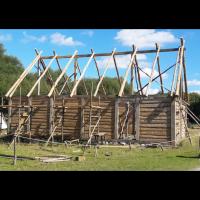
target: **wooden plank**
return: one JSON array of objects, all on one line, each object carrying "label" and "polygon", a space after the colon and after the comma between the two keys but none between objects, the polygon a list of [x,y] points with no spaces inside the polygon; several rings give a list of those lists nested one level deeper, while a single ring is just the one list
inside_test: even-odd
[{"label": "wooden plank", "polygon": [[115,111],[114,126],[114,139],[118,139],[119,137],[119,132],[118,134],[119,128],[118,126],[119,122],[119,110],[118,106],[120,99],[116,97],[115,102]]},{"label": "wooden plank", "polygon": [[174,147],[176,144],[176,111],[175,113],[176,107],[176,100],[175,97],[171,104],[171,140],[175,140],[172,144]]}]

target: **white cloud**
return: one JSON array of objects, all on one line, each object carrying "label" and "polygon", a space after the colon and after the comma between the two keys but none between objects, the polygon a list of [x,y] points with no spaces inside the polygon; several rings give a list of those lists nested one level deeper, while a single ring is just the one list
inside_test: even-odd
[{"label": "white cloud", "polygon": [[0,34],[0,42],[5,42],[13,40],[12,39],[12,35],[10,34]]},{"label": "white cloud", "polygon": [[200,86],[200,81],[195,79],[193,80],[191,80],[187,81],[189,87],[190,86]]},{"label": "white cloud", "polygon": [[[130,62],[131,56],[132,55],[123,55],[119,56],[115,56],[116,60],[117,66],[119,69],[122,68],[127,68]],[[97,60],[97,62],[100,68],[104,68],[106,65],[108,61],[109,57],[105,57],[107,58],[104,58]],[[138,62],[141,61],[142,63],[142,60],[144,64],[145,63],[146,57],[146,55],[142,54],[138,54],[140,55],[137,55]],[[112,58],[112,61],[110,63],[109,68],[115,68],[114,62]]]},{"label": "white cloud", "polygon": [[[148,94],[157,94],[160,90],[156,88],[149,88],[149,90]],[[147,85],[143,90],[144,94],[146,93]]]},{"label": "white cloud", "polygon": [[90,37],[92,37],[94,35],[94,31],[90,30],[86,31],[81,32],[82,35],[86,35]]},{"label": "white cloud", "polygon": [[138,48],[155,47],[155,43],[157,42],[160,46],[166,45],[165,44],[177,42],[178,40],[171,32],[167,31],[157,31],[154,29],[123,29],[118,32],[114,39],[118,41],[124,46],[132,46],[133,44],[137,46]]},{"label": "white cloud", "polygon": [[50,37],[50,39],[51,43],[62,46],[62,45],[65,46],[82,46],[83,44],[82,42],[74,40],[72,37],[67,37],[64,35],[60,33],[57,32],[53,34]]},{"label": "white cloud", "polygon": [[30,35],[25,32],[21,33],[23,34],[23,37],[22,42],[26,43],[31,42],[40,42],[41,43],[46,42],[48,38],[46,37],[48,36],[42,35],[43,36],[38,36]]}]

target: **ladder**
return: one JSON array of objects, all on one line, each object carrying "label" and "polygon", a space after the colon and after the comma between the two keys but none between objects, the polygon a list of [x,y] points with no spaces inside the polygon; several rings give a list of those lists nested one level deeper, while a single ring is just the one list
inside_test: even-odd
[{"label": "ladder", "polygon": [[[24,112],[20,114],[19,118],[19,122],[14,134],[16,137],[21,133],[22,129],[26,126],[29,119],[32,113],[33,112],[27,113],[28,112]],[[14,142],[14,137],[10,144],[9,146],[11,146]]]},{"label": "ladder", "polygon": [[[102,107],[100,107],[100,95],[98,101],[98,106],[92,105],[92,97],[90,103],[89,121],[89,138],[87,142],[87,145],[91,144],[92,137],[96,134],[97,135],[99,135],[100,134],[99,129],[99,125],[101,118]],[[96,133],[95,131],[96,129]]]}]

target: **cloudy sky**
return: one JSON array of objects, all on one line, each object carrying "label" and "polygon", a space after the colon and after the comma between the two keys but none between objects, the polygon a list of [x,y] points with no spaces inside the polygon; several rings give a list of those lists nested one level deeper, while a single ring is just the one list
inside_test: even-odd
[{"label": "cloudy sky", "polygon": [[[189,29],[185,30],[181,29],[177,30],[173,29],[165,30],[167,29],[125,29],[121,30],[115,29],[94,29],[90,30],[78,29],[74,30],[62,29],[63,30],[55,29],[51,30],[47,29],[40,30],[38,29],[32,30],[30,29],[26,30],[20,29],[14,30],[10,29],[6,30],[0,29],[0,43],[3,43],[5,48],[7,49],[7,54],[17,56],[25,67],[34,59],[35,53],[34,49],[36,48],[43,51],[42,55],[53,55],[53,50],[55,50],[58,55],[63,55],[72,54],[76,49],[80,53],[90,53],[92,48],[96,53],[111,52],[115,47],[117,51],[125,51],[132,50],[133,43],[139,50],[146,49],[155,49],[155,41],[163,48],[171,48],[178,47],[180,43],[179,38],[184,37],[186,49],[186,62],[189,92],[200,92],[200,30],[195,30]],[[142,55],[141,53],[138,57],[138,61],[140,66],[146,73],[150,74],[153,60],[156,54]],[[161,70],[162,71],[176,62],[177,52],[165,53],[160,54]],[[130,60],[130,56],[118,56],[117,59],[120,75],[123,76],[126,68]],[[173,68],[163,77],[166,88],[170,89],[172,80]],[[86,77],[97,77],[96,70],[92,62],[86,73]],[[108,59],[108,56],[107,58],[99,58],[97,59],[102,75]],[[106,75],[111,77],[116,76],[116,74],[113,61],[112,61]],[[160,89],[159,84],[155,82],[151,87],[151,93],[156,93]],[[143,85],[148,81],[148,77],[143,73],[141,73],[142,81]],[[82,70],[87,61],[87,59],[83,59],[78,62]],[[72,65],[67,72],[69,76],[73,71]],[[62,60],[61,64],[63,68],[66,64],[67,60]],[[57,67],[56,63],[52,63],[52,69]],[[156,70],[154,76],[158,75],[157,68]],[[45,64],[49,64],[47,60]]]}]

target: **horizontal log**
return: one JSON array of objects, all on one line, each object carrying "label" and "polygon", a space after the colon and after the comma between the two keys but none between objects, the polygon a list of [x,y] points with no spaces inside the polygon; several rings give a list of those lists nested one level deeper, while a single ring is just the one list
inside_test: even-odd
[{"label": "horizontal log", "polygon": [[[141,50],[137,51],[137,54],[155,53],[158,51],[156,50],[152,49],[154,50]],[[170,49],[160,49],[160,53],[165,52],[175,52],[179,50],[179,48],[172,48]],[[121,55],[126,55],[131,54],[134,52],[132,51],[125,51],[121,52],[115,52],[114,56]],[[77,58],[82,58],[91,57],[92,54],[79,54],[78,56],[78,54],[74,57]],[[112,55],[112,51],[111,53],[97,53],[96,52],[95,57],[104,56],[110,56]],[[66,58],[70,58],[73,56],[71,55],[67,55],[63,56],[58,56],[55,58],[59,59]],[[41,59],[51,59],[55,56],[41,56],[40,60]]]}]

